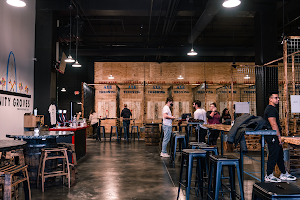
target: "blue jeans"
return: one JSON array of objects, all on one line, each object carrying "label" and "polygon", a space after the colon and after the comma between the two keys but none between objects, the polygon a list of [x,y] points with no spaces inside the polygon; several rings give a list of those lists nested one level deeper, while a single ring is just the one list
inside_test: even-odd
[{"label": "blue jeans", "polygon": [[[129,129],[130,121],[128,120],[124,120],[123,122],[123,126],[127,127],[126,128],[126,130],[124,132],[124,135],[127,134],[127,135],[126,139],[128,137],[129,139]],[[125,132],[126,131],[126,133]]]},{"label": "blue jeans", "polygon": [[160,152],[165,153],[167,153],[166,149],[167,147],[167,145],[170,140],[172,132],[172,126],[163,125],[164,136],[162,144],[162,151]]}]

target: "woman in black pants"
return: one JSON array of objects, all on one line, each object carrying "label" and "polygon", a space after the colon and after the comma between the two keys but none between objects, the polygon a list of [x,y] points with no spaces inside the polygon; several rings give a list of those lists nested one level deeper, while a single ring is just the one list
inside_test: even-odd
[{"label": "woman in black pants", "polygon": [[[215,103],[211,103],[210,106],[210,111],[208,111],[206,117],[207,115],[208,121],[207,119],[208,124],[220,124],[221,117],[219,112],[217,110],[216,105]],[[211,134],[209,135],[209,139],[208,144],[211,145],[216,145],[217,141],[217,139],[219,136],[220,131],[216,130],[210,130]]]}]

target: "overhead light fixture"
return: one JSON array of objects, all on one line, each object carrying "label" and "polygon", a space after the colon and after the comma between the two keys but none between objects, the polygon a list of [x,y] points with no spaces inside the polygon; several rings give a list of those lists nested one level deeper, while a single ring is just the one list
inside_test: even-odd
[{"label": "overhead light fixture", "polygon": [[225,0],[222,5],[224,6],[222,7],[231,8],[235,7],[241,4],[241,1],[239,0]]},{"label": "overhead light fixture", "polygon": [[189,56],[194,56],[198,54],[195,50],[194,52],[193,44],[193,40],[192,36],[193,38],[192,31],[192,13],[191,15],[191,34],[192,46],[191,51],[186,54]]},{"label": "overhead light fixture", "polygon": [[193,48],[192,48],[190,52],[187,53],[187,55],[192,56],[194,56],[198,54],[199,53],[195,52]]},{"label": "overhead light fixture", "polygon": [[180,75],[177,79],[183,79],[185,78]]},{"label": "overhead light fixture", "polygon": [[61,92],[66,92],[66,90],[67,89],[63,88],[62,87]]},{"label": "overhead light fixture", "polygon": [[250,76],[248,74],[243,78],[246,79],[250,79]]},{"label": "overhead light fixture", "polygon": [[81,105],[83,103],[81,102],[77,102],[77,104]]},{"label": "overhead light fixture", "polygon": [[111,73],[109,77],[107,78],[110,79],[114,79],[114,77],[112,75],[112,62],[111,65]]},{"label": "overhead light fixture", "polygon": [[77,21],[77,26],[76,41],[76,62],[71,66],[74,67],[80,67],[83,65],[79,64],[79,63],[77,59],[78,44],[79,37],[78,36],[78,21],[79,17],[78,12],[78,3],[76,7],[77,7],[77,13],[76,17]]},{"label": "overhead light fixture", "polygon": [[70,63],[76,62],[75,61],[70,54],[67,59],[66,58],[65,62]]},{"label": "overhead light fixture", "polygon": [[72,58],[71,53],[71,29],[72,25],[71,20],[71,10],[73,7],[70,3],[69,7],[70,11],[70,37],[69,52],[69,56],[68,57],[65,61],[65,62],[70,63],[72,63],[76,61]]},{"label": "overhead light fixture", "polygon": [[73,67],[81,67],[83,65],[79,64],[79,62],[77,60],[76,61],[72,66]]},{"label": "overhead light fixture", "polygon": [[20,0],[6,0],[7,4],[8,4],[15,7],[25,7],[26,5],[26,3],[24,1]]}]

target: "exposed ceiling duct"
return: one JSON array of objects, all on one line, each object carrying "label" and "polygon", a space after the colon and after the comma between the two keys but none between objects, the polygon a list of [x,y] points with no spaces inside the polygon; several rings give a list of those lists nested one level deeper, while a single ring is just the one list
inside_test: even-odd
[{"label": "exposed ceiling duct", "polygon": [[194,29],[191,32],[189,36],[188,41],[190,43],[194,42],[201,33],[211,21],[216,14],[218,13],[222,6],[222,0],[209,0],[206,5],[206,9],[205,9],[195,25]]}]

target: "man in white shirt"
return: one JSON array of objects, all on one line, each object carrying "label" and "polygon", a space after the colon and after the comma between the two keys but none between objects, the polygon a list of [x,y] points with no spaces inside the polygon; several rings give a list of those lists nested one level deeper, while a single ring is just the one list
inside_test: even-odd
[{"label": "man in white shirt", "polygon": [[[195,102],[194,100],[193,107],[197,110],[194,113],[194,119],[201,120],[205,121],[203,123],[203,124],[207,124],[206,113],[206,111],[205,110],[201,108],[201,101],[197,100]],[[199,125],[200,127],[197,126],[197,128],[200,128],[199,133],[199,142],[205,142],[205,137],[207,134],[207,127],[202,126],[204,125]],[[198,137],[198,134],[196,134],[196,137]]]},{"label": "man in white shirt", "polygon": [[173,99],[172,97],[168,97],[166,101],[166,105],[164,106],[162,111],[163,117],[163,128],[164,136],[162,144],[162,150],[160,156],[163,157],[170,157],[170,155],[168,155],[166,150],[168,142],[169,142],[171,137],[172,131],[172,122],[175,118],[176,117],[172,116],[170,109],[171,106],[173,106]]}]

